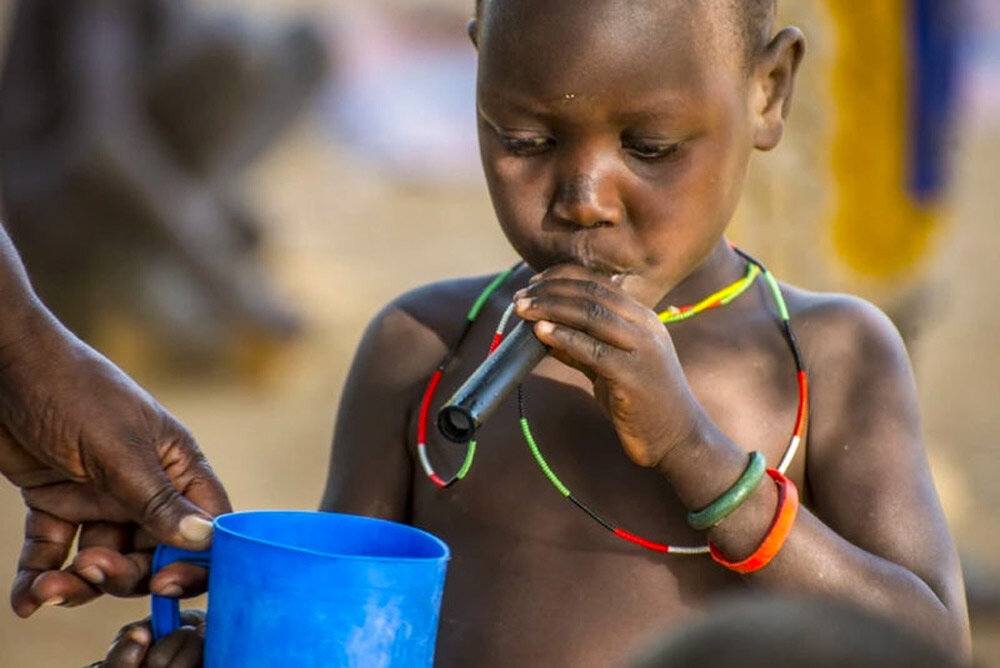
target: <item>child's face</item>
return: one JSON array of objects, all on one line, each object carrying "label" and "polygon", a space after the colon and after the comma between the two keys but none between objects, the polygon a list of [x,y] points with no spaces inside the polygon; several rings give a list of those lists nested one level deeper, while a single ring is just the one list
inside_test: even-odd
[{"label": "child's face", "polygon": [[754,120],[743,43],[718,3],[683,0],[493,0],[484,10],[478,29],[479,64],[478,101],[481,154],[492,199],[504,232],[519,254],[537,271],[560,262],[576,262],[603,273],[623,275],[625,290],[651,306],[695,269],[718,243],[738,201],[754,139]]}]

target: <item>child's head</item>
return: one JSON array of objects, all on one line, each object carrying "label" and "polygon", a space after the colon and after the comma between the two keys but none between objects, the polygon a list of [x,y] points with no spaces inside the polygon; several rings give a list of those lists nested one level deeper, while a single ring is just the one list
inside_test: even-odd
[{"label": "child's head", "polygon": [[718,668],[762,668],[777,665],[793,668],[959,668],[960,664],[909,631],[854,606],[835,601],[757,593],[753,596],[726,599],[716,604],[707,617],[676,629],[632,665],[636,668],[688,668],[706,666]]},{"label": "child's head", "polygon": [[802,35],[792,28],[771,36],[772,0],[482,0],[470,31],[479,48],[478,101],[481,151],[488,184],[500,222],[515,249],[537,270],[561,261],[578,262],[610,274],[623,274],[627,291],[651,304],[688,275],[716,248],[738,202],[751,150],[773,148],[780,138],[795,71],[802,52]]}]

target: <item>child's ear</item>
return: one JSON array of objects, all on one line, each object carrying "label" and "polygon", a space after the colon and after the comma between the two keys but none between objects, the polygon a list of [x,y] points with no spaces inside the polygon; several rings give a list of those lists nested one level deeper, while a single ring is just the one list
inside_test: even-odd
[{"label": "child's ear", "polygon": [[467,32],[468,36],[472,42],[474,47],[478,48],[478,22],[476,18],[469,19],[467,26]]},{"label": "child's ear", "polygon": [[804,36],[798,28],[790,27],[782,30],[776,35],[758,57],[753,76],[753,100],[755,119],[754,146],[762,150],[770,150],[778,144],[783,134],[784,120],[789,113],[795,76],[804,54],[805,44]]}]

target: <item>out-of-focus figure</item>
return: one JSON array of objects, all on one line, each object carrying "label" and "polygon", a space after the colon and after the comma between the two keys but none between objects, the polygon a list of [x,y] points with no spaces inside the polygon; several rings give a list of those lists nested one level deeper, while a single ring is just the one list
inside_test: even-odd
[{"label": "out-of-focus figure", "polygon": [[474,48],[465,30],[474,8],[473,0],[369,0],[344,6],[336,13],[335,30],[336,74],[324,102],[326,127],[361,163],[373,166],[384,175],[400,182],[433,187],[480,187],[482,180],[479,164],[475,102],[476,61]]},{"label": "out-of-focus figure", "polygon": [[724,599],[710,606],[706,615],[674,630],[632,664],[632,668],[700,668],[705,665],[717,668],[767,668],[779,664],[791,668],[961,668],[966,665],[885,618],[876,617],[861,609],[833,599],[795,597],[755,592],[754,596]]},{"label": "out-of-focus figure", "polygon": [[228,361],[222,353],[248,343],[265,348],[295,332],[296,318],[273,292],[259,264],[260,225],[239,191],[241,170],[299,113],[324,75],[325,55],[320,39],[305,25],[262,26],[199,11],[183,0],[22,0],[14,11],[0,87],[0,184],[5,221],[41,296],[65,322],[85,337],[101,339],[101,329],[123,321],[139,328],[174,364],[182,360],[195,369],[213,360]]},{"label": "out-of-focus figure", "polygon": [[783,20],[804,28],[810,53],[806,63],[816,74],[799,79],[809,90],[796,98],[796,117],[782,150],[764,159],[761,169],[751,170],[738,238],[753,247],[770,249],[762,257],[783,274],[815,289],[854,292],[875,301],[893,318],[908,344],[912,344],[933,291],[928,289],[927,267],[943,237],[949,178],[949,149],[953,143],[958,84],[958,47],[962,2],[936,2],[932,0],[892,0],[862,4],[851,0],[825,0],[821,2],[779,2]]},{"label": "out-of-focus figure", "polygon": [[[922,325],[943,306],[939,293],[947,291],[930,272],[938,248],[947,237],[951,151],[956,140],[961,74],[960,37],[968,41],[979,12],[988,23],[988,2],[906,0],[860,3],[849,0],[824,0],[820,2],[780,2],[784,22],[800,26],[807,36],[809,55],[804,62],[819,73],[798,78],[797,84],[808,89],[796,96],[796,109],[782,148],[751,170],[735,239],[755,249],[778,272],[813,289],[850,292],[870,298],[892,317],[913,356]],[[964,555],[967,593],[974,624],[996,626],[1000,617],[1000,583],[995,566]],[[971,505],[962,485],[951,484],[942,492],[948,506],[960,508]],[[949,448],[931,450],[936,466],[960,477]]]}]

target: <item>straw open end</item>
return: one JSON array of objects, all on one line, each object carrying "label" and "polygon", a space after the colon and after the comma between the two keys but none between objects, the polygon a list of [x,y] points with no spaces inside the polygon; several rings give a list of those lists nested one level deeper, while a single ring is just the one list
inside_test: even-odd
[{"label": "straw open end", "polygon": [[474,417],[469,409],[459,405],[446,405],[438,413],[437,423],[440,433],[447,439],[455,443],[464,444],[472,440],[474,436],[478,426]]}]

